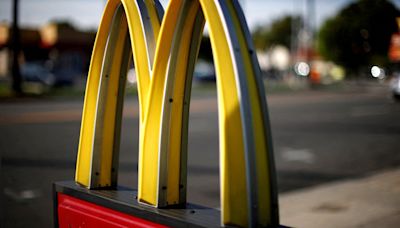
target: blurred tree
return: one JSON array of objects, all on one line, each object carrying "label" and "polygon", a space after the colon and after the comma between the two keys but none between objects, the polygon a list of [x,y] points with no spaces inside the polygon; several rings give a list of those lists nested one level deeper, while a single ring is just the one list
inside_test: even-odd
[{"label": "blurred tree", "polygon": [[299,29],[302,24],[302,20],[300,16],[284,16],[277,19],[272,22],[271,25],[261,26],[255,29],[253,36],[254,42],[257,49],[261,49],[263,50],[270,47],[274,45],[282,45],[290,49],[292,40],[292,35],[297,35]]},{"label": "blurred tree", "polygon": [[343,9],[335,16],[327,20],[321,27],[319,32],[318,49],[321,55],[325,58],[333,61],[344,66],[350,74],[354,74],[359,73],[363,66],[377,65],[384,66],[388,64],[388,51],[391,35],[399,30],[396,21],[396,17],[400,16],[400,11],[390,2],[386,0],[359,0],[349,5]]}]

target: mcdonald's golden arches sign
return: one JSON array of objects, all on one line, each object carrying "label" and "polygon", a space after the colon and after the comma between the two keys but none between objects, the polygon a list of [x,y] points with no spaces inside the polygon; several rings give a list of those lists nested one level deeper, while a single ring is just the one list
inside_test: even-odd
[{"label": "mcdonald's golden arches sign", "polygon": [[139,166],[138,202],[160,208],[173,205],[184,205],[186,201],[186,173],[188,122],[192,76],[199,49],[204,23],[208,23],[216,71],[219,115],[221,220],[222,225],[253,226],[278,225],[277,194],[266,100],[259,66],[251,39],[243,14],[237,0],[170,0],[165,12],[157,0],[108,0],[96,37],[87,82],[76,170],[76,182],[91,189],[112,187],[117,184],[119,140],[126,73],[132,57],[137,75],[140,112]]}]

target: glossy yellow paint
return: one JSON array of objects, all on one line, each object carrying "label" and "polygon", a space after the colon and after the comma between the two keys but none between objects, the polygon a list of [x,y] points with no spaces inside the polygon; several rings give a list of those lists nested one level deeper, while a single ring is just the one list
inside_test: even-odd
[{"label": "glossy yellow paint", "polygon": [[[97,110],[97,96],[99,88],[102,64],[108,33],[108,28],[110,27],[112,16],[115,11],[105,10],[103,14],[102,23],[99,27],[94,46],[88,76],[82,119],[80,139],[77,162],[75,181],[83,185],[89,187],[90,183],[91,173],[92,151],[95,125],[95,117]],[[110,1],[108,5],[110,5]]]},{"label": "glossy yellow paint", "polygon": [[222,224],[247,224],[247,200],[245,196],[247,195],[246,182],[242,121],[240,111],[235,74],[232,56],[226,33],[220,13],[214,1],[201,0],[202,9],[209,26],[209,30],[217,76],[218,105],[219,113],[220,149],[221,206]]},{"label": "glossy yellow paint", "polygon": [[[124,0],[109,0],[105,8],[97,34],[93,50],[88,76],[82,119],[80,139],[77,162],[75,181],[87,187],[95,187],[90,185],[90,178],[92,174],[93,147],[95,142],[94,137],[94,133],[96,117],[98,112],[97,107],[99,101],[98,96],[100,87],[100,79],[107,41],[108,36],[114,14],[117,8],[122,3],[127,19],[136,68],[136,72],[138,76],[138,89],[140,108],[140,118],[143,119],[147,101],[147,95],[150,84],[150,76],[149,55],[146,44],[144,31],[141,21],[140,10],[134,1]],[[100,151],[100,154],[110,157],[113,151],[108,149]],[[104,176],[99,184],[103,187],[110,182]],[[160,27],[155,27],[154,30],[156,34]],[[112,108],[106,108],[112,112]],[[149,5],[154,7],[154,3]],[[155,17],[154,12],[151,16]],[[156,22],[156,19],[151,20]]]},{"label": "glossy yellow paint", "polygon": [[[95,42],[88,78],[82,122],[76,173],[76,181],[90,188],[92,171],[95,128],[99,101],[99,95],[103,92],[100,84],[108,35],[116,9],[121,3],[127,18],[122,20],[119,37],[123,37],[129,33],[137,75],[140,113],[139,166],[138,201],[157,207],[181,203],[179,188],[182,175],[181,160],[183,155],[181,142],[183,125],[185,84],[187,73],[188,56],[192,41],[192,37],[197,13],[201,10],[208,24],[217,76],[218,106],[219,112],[221,200],[221,216],[223,225],[249,226],[249,221],[247,180],[245,158],[246,154],[244,142],[245,134],[243,117],[241,113],[241,105],[237,66],[235,62],[235,52],[239,51],[242,59],[245,73],[250,104],[252,138],[250,139],[255,149],[257,181],[258,220],[257,224],[266,226],[271,224],[269,175],[265,125],[265,120],[249,53],[244,33],[231,1],[223,2],[228,6],[230,18],[240,46],[239,50],[233,48],[225,19],[218,1],[202,0],[195,1],[177,0],[170,0],[161,27],[153,0],[144,0],[150,19],[152,32],[157,40],[155,53],[150,53],[146,41],[146,28],[144,28],[140,10],[135,0],[108,0]],[[111,96],[118,90],[118,75],[121,70],[119,65],[123,51],[123,42],[116,44],[107,92],[101,145],[100,160],[101,174],[110,170],[114,138],[110,132],[116,131],[114,126],[116,98]],[[111,178],[107,173],[99,177],[99,185],[104,186],[109,185]],[[150,55],[155,55],[153,64],[150,63]]]},{"label": "glossy yellow paint", "polygon": [[249,93],[251,105],[251,112],[253,121],[254,133],[254,141],[256,156],[257,183],[258,201],[258,212],[259,224],[266,226],[270,224],[271,222],[270,200],[270,183],[268,165],[267,148],[265,138],[266,140],[264,125],[265,120],[262,113],[260,101],[255,78],[247,44],[240,23],[233,5],[228,4],[228,6],[234,25],[240,45],[240,49],[246,72]]},{"label": "glossy yellow paint", "polygon": [[148,11],[148,12],[152,26],[155,39],[156,38],[157,38],[159,34],[161,23],[161,22],[158,17],[157,12],[157,10],[155,4],[153,0],[146,0],[144,1],[147,7]]},{"label": "glossy yellow paint", "polygon": [[177,1],[171,1],[166,11],[165,18],[171,18],[168,20],[164,20],[161,27],[160,36],[157,45],[153,72],[148,99],[148,104],[144,118],[143,127],[141,131],[140,150],[139,171],[138,198],[140,202],[142,202],[157,206],[158,205],[159,161],[160,156],[159,152],[160,132],[162,109],[163,105],[164,85],[168,63],[168,59],[172,41],[174,29],[173,26],[178,18],[179,6]]},{"label": "glossy yellow paint", "polygon": [[[188,15],[185,18],[182,32],[175,35],[174,45],[179,45],[179,51],[171,54],[170,66],[170,70],[167,74],[167,79],[165,88],[164,103],[163,110],[164,114],[162,127],[160,149],[161,149],[160,154],[166,154],[166,170],[160,170],[160,176],[164,171],[166,175],[165,182],[167,187],[166,192],[166,202],[173,204],[178,204],[179,200],[179,190],[181,169],[180,164],[181,152],[182,150],[181,145],[183,105],[184,101],[183,98],[185,90],[185,83],[187,75],[187,63],[193,28],[196,15],[199,9],[199,4],[194,1],[193,2],[184,13]],[[176,66],[171,66],[173,62]],[[174,59],[178,61],[173,61]]]},{"label": "glossy yellow paint", "polygon": [[[112,60],[112,64],[110,74],[106,77],[101,80],[108,79],[108,86],[106,87],[105,104],[104,116],[102,125],[103,129],[101,132],[102,141],[101,149],[101,153],[100,160],[101,158],[99,177],[99,181],[102,186],[111,186],[112,154],[113,149],[114,145],[114,134],[110,134],[110,132],[114,132],[117,106],[117,96],[119,87],[118,87],[120,78],[122,55],[125,42],[117,42],[114,48],[114,56]],[[122,14],[122,19],[119,24],[118,39],[124,41],[127,33],[127,25],[126,18],[124,14]]]}]

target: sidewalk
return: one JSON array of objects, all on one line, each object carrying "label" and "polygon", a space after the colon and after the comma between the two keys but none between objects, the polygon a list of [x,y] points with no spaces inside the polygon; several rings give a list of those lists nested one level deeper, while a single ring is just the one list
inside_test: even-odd
[{"label": "sidewalk", "polygon": [[310,228],[314,227],[335,228],[353,227],[372,228],[400,227],[400,169],[390,170],[364,178],[333,183],[313,188],[291,192],[280,196],[280,212],[281,224],[286,226]]}]

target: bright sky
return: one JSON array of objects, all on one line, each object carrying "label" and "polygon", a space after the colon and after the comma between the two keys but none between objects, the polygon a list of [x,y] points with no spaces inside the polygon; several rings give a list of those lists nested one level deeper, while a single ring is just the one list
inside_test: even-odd
[{"label": "bright sky", "polygon": [[[36,27],[45,24],[51,20],[68,20],[72,22],[78,27],[83,29],[96,28],[100,20],[103,8],[105,4],[106,0],[20,0],[20,23],[24,26]],[[247,20],[250,28],[254,28],[256,25],[268,23],[281,16],[289,14],[305,14],[306,5],[305,4],[306,0],[240,0],[243,5]],[[316,22],[318,26],[327,18],[333,16],[340,9],[354,0],[315,0],[316,16]],[[0,21],[10,22],[12,17],[11,13],[12,9],[12,0],[0,0]],[[391,0],[399,7],[400,7],[400,0]],[[160,0],[165,5],[168,0]]]}]

